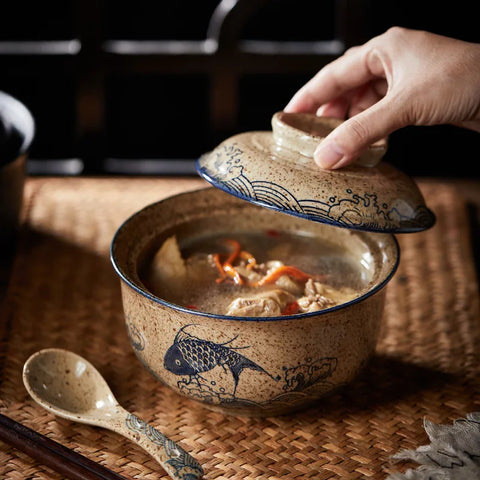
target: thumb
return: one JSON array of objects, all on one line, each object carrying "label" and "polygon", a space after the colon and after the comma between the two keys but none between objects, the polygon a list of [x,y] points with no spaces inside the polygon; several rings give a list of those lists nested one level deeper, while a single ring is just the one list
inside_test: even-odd
[{"label": "thumb", "polygon": [[393,106],[391,102],[383,98],[371,107],[345,121],[329,134],[320,144],[314,152],[314,160],[321,167],[327,169],[336,169],[352,163],[373,143],[385,137],[394,130],[406,125],[402,120],[403,114]]}]

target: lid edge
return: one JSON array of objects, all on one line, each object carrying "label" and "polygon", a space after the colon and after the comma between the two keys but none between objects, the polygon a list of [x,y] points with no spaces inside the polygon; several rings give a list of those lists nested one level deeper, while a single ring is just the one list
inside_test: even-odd
[{"label": "lid edge", "polygon": [[210,175],[208,167],[203,164],[207,161],[208,153],[199,157],[195,163],[197,172],[201,177],[215,187],[229,194],[253,204],[308,220],[331,225],[336,227],[362,231],[384,233],[417,233],[429,229],[435,224],[436,220],[435,214],[425,205],[420,205],[416,208],[414,217],[400,221],[396,223],[392,222],[386,225],[380,226],[374,222],[357,224],[332,218],[327,215],[316,215],[310,214],[302,209],[298,201],[293,206],[287,203],[277,201],[279,197],[278,193],[272,188],[271,202],[265,192],[265,185],[262,185],[262,197],[260,198],[254,194],[255,190],[255,186],[244,178],[240,182],[228,181],[222,181]]}]

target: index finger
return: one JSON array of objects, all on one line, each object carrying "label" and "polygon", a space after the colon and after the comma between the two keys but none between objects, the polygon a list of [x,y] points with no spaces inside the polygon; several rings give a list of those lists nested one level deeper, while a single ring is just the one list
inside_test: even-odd
[{"label": "index finger", "polygon": [[374,51],[369,43],[359,47],[354,47],[348,50],[340,57],[328,64],[323,68],[294,95],[284,110],[290,112],[304,112],[315,113],[320,106],[346,94],[350,90],[357,88],[380,76],[378,71],[373,71],[372,66],[371,57]]}]

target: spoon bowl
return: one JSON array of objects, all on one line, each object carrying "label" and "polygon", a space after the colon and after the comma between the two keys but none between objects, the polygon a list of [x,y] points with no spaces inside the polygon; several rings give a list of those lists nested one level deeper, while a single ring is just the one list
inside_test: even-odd
[{"label": "spoon bowl", "polygon": [[29,394],[39,405],[60,417],[86,424],[102,427],[116,432],[137,443],[160,462],[172,479],[179,480],[195,480],[201,478],[203,471],[199,463],[178,445],[163,434],[120,406],[103,377],[90,362],[75,353],[61,349],[44,349],[32,355],[25,363],[23,371],[23,382]]},{"label": "spoon bowl", "polygon": [[32,355],[25,365],[24,372],[24,382],[28,392],[43,407],[61,417],[89,424],[99,424],[103,418],[111,418],[112,414],[109,410],[117,408],[118,404],[104,379],[96,369],[85,359],[69,351],[53,349],[47,349]]}]

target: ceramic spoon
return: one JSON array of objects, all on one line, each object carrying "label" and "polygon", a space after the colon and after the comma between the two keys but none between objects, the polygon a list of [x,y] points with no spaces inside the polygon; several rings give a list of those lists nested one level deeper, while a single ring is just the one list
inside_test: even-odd
[{"label": "ceramic spoon", "polygon": [[120,434],[141,446],[159,462],[174,480],[195,480],[201,478],[203,471],[198,462],[179,446],[160,432],[121,407],[115,398],[103,377],[88,361],[74,353],[60,349],[45,349],[34,354],[26,361],[23,371],[23,381],[28,392],[34,400],[44,408],[61,417],[74,421],[105,428]]}]

